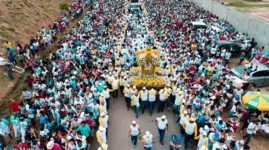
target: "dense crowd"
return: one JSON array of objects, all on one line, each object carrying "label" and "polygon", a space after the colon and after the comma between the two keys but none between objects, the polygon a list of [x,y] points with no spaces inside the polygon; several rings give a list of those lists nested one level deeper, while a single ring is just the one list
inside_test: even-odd
[{"label": "dense crowd", "polygon": [[[268,121],[268,114],[255,111],[242,106],[242,97],[247,90],[260,90],[256,88],[248,89],[234,88],[232,84],[233,77],[228,64],[232,54],[229,49],[220,49],[214,44],[219,40],[238,41],[241,45],[241,51],[251,51],[251,58],[260,61],[266,53],[264,53],[264,47],[256,48],[246,35],[234,31],[228,23],[188,1],[160,0],[145,0],[146,5],[135,11],[128,8],[128,2],[121,0],[114,1],[110,0],[96,0],[91,10],[85,12],[85,16],[70,31],[64,35],[64,39],[56,39],[56,33],[64,31],[70,20],[78,18],[83,10],[82,1],[74,2],[69,9],[71,18],[64,15],[48,30],[44,27],[24,48],[18,43],[15,50],[8,41],[5,45],[10,63],[16,64],[15,51],[18,51],[18,60],[25,65],[30,74],[25,80],[27,87],[23,88],[21,100],[11,100],[9,106],[12,115],[10,121],[2,118],[1,127],[1,148],[7,146],[3,137],[9,137],[17,140],[16,148],[50,149],[57,150],[64,149],[71,150],[86,149],[90,148],[93,138],[96,137],[100,147],[98,150],[108,150],[107,136],[108,132],[109,108],[112,100],[116,101],[120,95],[125,96],[127,110],[133,110],[138,119],[141,110],[143,115],[148,107],[151,116],[154,112],[155,104],[158,104],[158,112],[172,109],[175,114],[179,117],[177,121],[181,132],[171,136],[169,140],[170,150],[179,150],[181,143],[181,137],[188,140],[184,140],[184,148],[196,147],[200,150],[206,149],[213,150],[219,149],[248,150],[251,136],[262,129],[262,125]],[[132,66],[137,66],[136,59],[136,51],[150,47],[160,50],[161,60],[160,67],[164,68],[169,81],[163,89],[148,89],[144,87],[140,90],[135,85],[131,87],[129,79],[129,71]],[[37,53],[53,42],[57,42],[57,52],[51,51],[48,58],[40,60]],[[168,123],[165,115],[156,119],[160,135],[160,143],[164,144],[163,139]],[[129,133],[135,148],[138,136],[141,132],[140,127],[133,120]],[[142,138],[144,150],[152,150],[154,138],[148,130]],[[191,22],[198,20],[217,27],[222,30],[196,28]],[[246,135],[241,139],[235,139],[234,131],[246,129]],[[229,110],[229,117],[224,119],[223,112]],[[248,57],[241,53],[240,59],[244,60]],[[12,134],[8,126],[9,121],[12,125]],[[190,144],[191,138],[195,141]],[[244,125],[239,129],[240,124]]]}]

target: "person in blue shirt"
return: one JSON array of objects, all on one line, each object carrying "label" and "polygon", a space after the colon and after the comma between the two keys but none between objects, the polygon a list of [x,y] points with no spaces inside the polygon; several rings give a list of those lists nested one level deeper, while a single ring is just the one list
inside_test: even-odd
[{"label": "person in blue shirt", "polygon": [[182,141],[181,136],[180,136],[176,134],[172,135],[171,135],[169,139],[169,149],[172,150],[179,150],[181,146]]},{"label": "person in blue shirt", "polygon": [[48,118],[49,117],[45,114],[43,113],[45,112],[40,112],[40,117],[39,118],[40,124],[44,126],[47,122]]}]

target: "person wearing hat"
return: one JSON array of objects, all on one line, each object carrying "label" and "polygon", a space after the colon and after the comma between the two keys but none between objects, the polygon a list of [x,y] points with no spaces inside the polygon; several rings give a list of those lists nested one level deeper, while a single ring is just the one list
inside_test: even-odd
[{"label": "person wearing hat", "polygon": [[131,105],[134,109],[136,114],[136,118],[138,118],[139,112],[139,107],[140,105],[139,100],[139,96],[138,92],[137,92],[133,94],[131,98]]},{"label": "person wearing hat", "polygon": [[155,102],[156,100],[156,93],[157,93],[155,89],[153,87],[150,91],[149,89],[148,95],[149,93],[149,112],[152,117],[152,115],[153,111]]},{"label": "person wearing hat", "polygon": [[155,123],[158,127],[160,139],[160,143],[163,145],[164,145],[163,141],[165,134],[165,130],[168,130],[168,120],[167,120],[165,115],[164,114],[161,118],[157,117],[159,118],[156,118]]},{"label": "person wearing hat", "polygon": [[106,129],[101,126],[100,126],[97,132],[96,133],[97,140],[100,145],[104,144],[103,143],[107,144],[107,142]]},{"label": "person wearing hat", "polygon": [[167,109],[169,112],[170,108],[170,104],[172,99],[172,89],[170,88],[170,84],[167,84],[165,88],[164,89],[164,90],[167,94],[166,103]]},{"label": "person wearing hat", "polygon": [[116,98],[118,98],[118,92],[119,84],[119,80],[117,76],[114,76],[114,78],[111,84],[112,88],[113,92],[112,90],[112,95],[115,101]]},{"label": "person wearing hat", "polygon": [[186,121],[188,121],[189,117],[189,116],[186,110],[182,113],[181,113],[179,117],[180,117],[179,123],[180,125],[180,134],[183,135],[184,135],[185,131],[185,129],[183,127]]},{"label": "person wearing hat", "polygon": [[100,114],[99,121],[99,125],[106,129],[106,136],[108,132],[108,124],[109,116],[107,115],[103,112]]},{"label": "person wearing hat", "polygon": [[107,86],[104,86],[104,89],[102,93],[103,93],[107,106],[107,109],[109,109],[109,108],[110,104],[109,106],[110,102],[110,92],[114,91],[110,89],[109,90]]},{"label": "person wearing hat", "polygon": [[152,150],[152,148],[154,141],[154,136],[148,131],[145,132],[147,133],[143,136],[142,141],[143,146],[144,144],[144,150]]},{"label": "person wearing hat", "polygon": [[176,113],[177,117],[180,113],[180,107],[182,99],[184,98],[183,93],[182,91],[178,91],[175,95],[174,107],[173,111],[174,109],[174,113]]},{"label": "person wearing hat", "polygon": [[47,150],[62,150],[61,146],[59,144],[55,143],[53,139],[49,141],[46,146]]},{"label": "person wearing hat", "polygon": [[143,86],[143,88],[139,93],[141,100],[141,106],[142,113],[143,115],[144,111],[148,104],[148,91],[145,86],[144,88]]},{"label": "person wearing hat", "polygon": [[137,144],[137,139],[139,134],[141,134],[141,130],[140,126],[135,122],[137,121],[133,121],[132,124],[131,126],[130,124],[130,127],[128,131],[128,137],[131,137],[131,140],[134,145],[134,148],[136,148]]},{"label": "person wearing hat", "polygon": [[245,144],[248,145],[250,141],[253,134],[256,134],[256,131],[258,131],[257,122],[257,120],[255,119],[251,120],[250,121],[250,122],[247,128],[246,132],[247,134],[243,136],[246,141]]},{"label": "person wearing hat", "polygon": [[203,130],[202,135],[195,137],[195,139],[200,139],[198,141],[197,148],[199,149],[203,146],[208,147],[208,140],[207,133],[208,132],[204,131]]},{"label": "person wearing hat", "polygon": [[183,123],[183,127],[185,130],[184,139],[188,139],[190,140],[185,140],[184,143],[184,148],[187,149],[188,147],[188,141],[195,138],[197,135],[197,125],[194,118],[192,117],[187,121],[185,121],[184,125]]},{"label": "person wearing hat", "polygon": [[129,84],[126,86],[125,86],[123,91],[126,103],[127,109],[129,110],[131,106],[131,98],[130,100],[131,94],[131,89]]}]

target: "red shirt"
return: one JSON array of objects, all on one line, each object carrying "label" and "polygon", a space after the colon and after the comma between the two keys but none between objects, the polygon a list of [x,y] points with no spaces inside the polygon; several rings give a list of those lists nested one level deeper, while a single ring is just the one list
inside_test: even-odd
[{"label": "red shirt", "polygon": [[62,150],[62,149],[59,144],[55,143],[54,144],[54,145],[52,149],[47,149],[50,150]]},{"label": "red shirt", "polygon": [[20,143],[15,145],[15,149],[21,150],[22,148],[24,150],[29,149],[28,145],[25,143]]},{"label": "red shirt", "polygon": [[13,112],[19,112],[20,111],[19,104],[18,102],[13,102],[15,103],[10,102],[12,103],[9,103],[8,108],[12,109]]}]

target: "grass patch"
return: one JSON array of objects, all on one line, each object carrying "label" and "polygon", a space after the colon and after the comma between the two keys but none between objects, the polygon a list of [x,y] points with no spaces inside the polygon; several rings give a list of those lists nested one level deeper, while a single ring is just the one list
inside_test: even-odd
[{"label": "grass patch", "polygon": [[5,29],[5,27],[4,26],[0,26],[0,31],[4,31]]},{"label": "grass patch", "polygon": [[8,31],[15,32],[15,29],[11,27],[7,29],[10,30]]},{"label": "grass patch", "polygon": [[[10,36],[6,33],[0,33],[1,37],[5,38],[6,39],[10,38],[8,37]],[[1,80],[0,79],[0,81],[1,81]]]},{"label": "grass patch", "polygon": [[69,8],[69,5],[66,3],[60,3],[59,8],[60,6],[60,10],[65,10],[66,12]]},{"label": "grass patch", "polygon": [[231,2],[233,3],[229,3],[227,6],[237,7],[248,8],[257,7],[255,8],[262,7],[269,7],[269,4],[262,4],[250,3],[236,2]]},{"label": "grass patch", "polygon": [[29,0],[23,0],[23,2],[26,6],[30,7],[31,6],[29,2],[27,1]]}]

